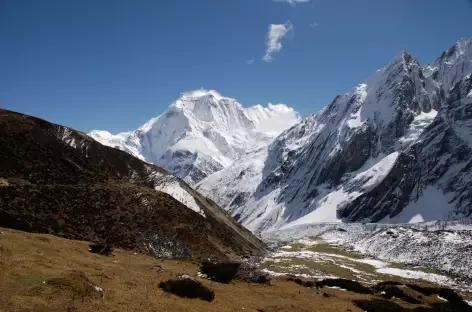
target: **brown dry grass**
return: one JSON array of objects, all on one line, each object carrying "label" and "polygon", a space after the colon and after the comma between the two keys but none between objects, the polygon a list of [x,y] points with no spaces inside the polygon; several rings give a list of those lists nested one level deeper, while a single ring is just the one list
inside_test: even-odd
[{"label": "brown dry grass", "polygon": [[[172,278],[180,274],[189,274],[195,276],[198,270],[198,264],[185,261],[160,260],[141,254],[117,249],[112,257],[105,257],[88,252],[88,242],[68,240],[49,235],[28,233],[0,228],[3,234],[0,234],[0,312],[55,311],[114,311],[118,312],[135,311],[145,312],[152,311],[272,311],[363,311],[352,304],[352,300],[365,300],[373,297],[330,289],[317,292],[313,289],[305,288],[281,278],[273,281],[271,285],[257,285],[238,281],[227,285],[212,282],[204,279],[198,279],[215,292],[215,300],[210,303],[193,299],[184,299],[163,292],[158,286],[159,282]],[[84,272],[93,284],[97,284],[105,290],[104,300],[83,292],[83,287],[77,287],[77,281],[67,279],[72,270]],[[161,273],[152,272],[151,267],[157,264],[162,265],[165,270]],[[58,283],[44,282],[60,280],[62,287],[55,287]],[[323,296],[323,292],[330,293],[329,297]]]}]

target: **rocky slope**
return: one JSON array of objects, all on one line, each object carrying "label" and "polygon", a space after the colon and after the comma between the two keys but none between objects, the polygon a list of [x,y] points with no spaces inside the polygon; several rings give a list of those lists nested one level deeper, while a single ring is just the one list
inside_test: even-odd
[{"label": "rocky slope", "polygon": [[103,144],[120,149],[148,162],[157,164],[193,185],[209,175],[226,167],[248,151],[259,146],[266,145],[280,133],[299,121],[299,116],[294,110],[282,104],[275,105],[269,104],[268,107],[257,106],[245,108],[234,99],[224,97],[215,91],[199,90],[185,93],[158,117],[152,119],[137,130],[113,135],[106,131],[92,131],[89,135]]},{"label": "rocky slope", "polygon": [[258,255],[264,252],[264,245],[248,231],[238,224],[213,202],[197,193],[184,182],[158,167],[142,161],[122,151],[102,145],[83,133],[39,119],[4,110],[0,110],[0,193],[0,226],[27,231],[49,233],[72,239],[103,241],[121,247],[147,251],[154,255],[163,257],[232,258],[250,254]]},{"label": "rocky slope", "polygon": [[351,92],[337,97],[320,113],[308,117],[279,136],[271,145],[251,152],[229,167],[207,178],[197,185],[197,189],[215,200],[251,230],[258,231],[312,222],[413,222],[466,217],[472,214],[472,194],[470,189],[472,158],[472,121],[471,106],[472,39],[463,39],[446,51],[432,64],[423,68],[416,59],[406,53],[401,53],[364,83],[357,86]]}]

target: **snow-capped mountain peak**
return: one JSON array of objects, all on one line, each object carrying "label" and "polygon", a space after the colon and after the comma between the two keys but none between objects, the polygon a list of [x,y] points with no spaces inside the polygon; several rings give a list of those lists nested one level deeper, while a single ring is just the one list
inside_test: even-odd
[{"label": "snow-capped mountain peak", "polygon": [[197,185],[197,189],[228,209],[231,214],[251,230],[260,231],[306,223],[351,221],[386,222],[408,222],[468,216],[472,214],[472,195],[470,191],[472,158],[471,141],[471,127],[470,75],[472,71],[472,40],[464,39],[455,44],[431,65],[422,68],[419,62],[406,52],[400,53],[384,67],[346,94],[338,96],[319,113],[308,117],[280,135],[268,146],[252,151],[228,167],[203,180]]},{"label": "snow-capped mountain peak", "polygon": [[216,91],[201,89],[184,93],[159,116],[152,119],[136,130],[113,135],[105,131],[93,131],[89,134],[98,141],[106,145],[116,147],[149,162],[157,164],[172,172],[192,184],[196,183],[205,177],[228,166],[247,151],[270,143],[279,133],[297,123],[300,119],[297,113],[291,108],[283,104],[274,105],[270,104],[266,107],[259,105],[252,107],[246,108],[234,99],[223,96]]}]

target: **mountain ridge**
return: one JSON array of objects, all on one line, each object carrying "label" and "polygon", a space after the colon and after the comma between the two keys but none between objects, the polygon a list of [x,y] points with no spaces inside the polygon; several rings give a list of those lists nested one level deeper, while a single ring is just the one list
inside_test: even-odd
[{"label": "mountain ridge", "polygon": [[[333,101],[317,114],[311,115],[276,138],[271,145],[244,156],[250,163],[237,162],[197,184],[197,190],[212,198],[250,229],[257,232],[293,225],[316,222],[386,222],[405,222],[441,215],[424,209],[415,213],[411,207],[423,196],[413,197],[413,193],[432,195],[437,203],[448,203],[446,207],[434,207],[430,209],[452,214],[440,218],[467,216],[472,212],[470,196],[461,196],[464,201],[461,213],[454,213],[452,206],[458,204],[458,194],[452,201],[440,194],[459,192],[471,176],[463,172],[462,186],[452,186],[453,182],[441,182],[455,167],[450,163],[441,169],[433,179],[431,171],[420,170],[422,162],[427,162],[428,157],[434,159],[435,164],[447,156],[457,159],[456,165],[470,161],[463,149],[455,150],[463,144],[456,140],[456,146],[447,144],[446,139],[428,154],[423,153],[421,163],[417,161],[420,145],[428,134],[437,139],[442,130],[432,127],[442,119],[446,130],[448,123],[459,124],[457,116],[462,118],[464,133],[470,134],[467,78],[472,71],[472,39],[461,39],[432,64],[422,68],[418,61],[405,52],[399,54],[364,83],[360,84],[349,93],[335,97]],[[446,112],[451,104],[463,107],[452,116]],[[462,92],[444,91],[451,83]],[[428,183],[421,182],[414,174],[420,174]],[[410,213],[402,217],[399,213],[407,208]],[[457,137],[451,133],[449,140]],[[445,113],[449,119],[442,118]]]}]

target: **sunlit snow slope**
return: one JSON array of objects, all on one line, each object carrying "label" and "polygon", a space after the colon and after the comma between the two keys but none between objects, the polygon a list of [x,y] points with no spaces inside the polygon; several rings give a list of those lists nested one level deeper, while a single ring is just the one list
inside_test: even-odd
[{"label": "sunlit snow slope", "polygon": [[299,122],[300,118],[294,110],[282,104],[269,104],[266,108],[259,105],[253,107],[245,108],[234,99],[224,97],[215,91],[198,90],[185,93],[158,117],[152,119],[137,130],[113,135],[106,131],[92,131],[89,135],[103,144],[120,149],[148,162],[159,165],[192,184],[230,165],[243,154],[252,149],[269,144],[272,140],[284,130]]},{"label": "sunlit snow slope", "polygon": [[198,190],[216,201],[247,227],[255,232],[294,225],[322,222],[413,222],[466,217],[472,214],[472,82],[472,39],[463,39],[442,54],[433,64],[423,67],[409,54],[401,53],[364,83],[357,86],[349,93],[337,97],[319,113],[308,117],[276,138],[270,145],[250,152],[228,167],[205,179],[196,186]]}]

